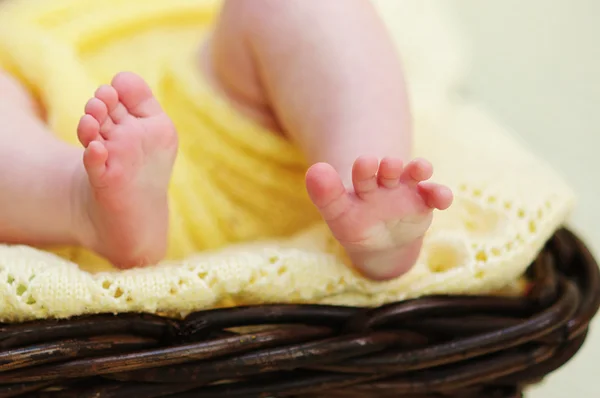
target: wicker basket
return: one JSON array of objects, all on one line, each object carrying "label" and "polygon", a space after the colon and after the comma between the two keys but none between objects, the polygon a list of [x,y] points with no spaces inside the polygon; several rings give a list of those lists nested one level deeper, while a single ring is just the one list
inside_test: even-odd
[{"label": "wicker basket", "polygon": [[590,321],[600,307],[600,274],[596,263],[582,242],[567,230],[561,230],[550,241],[527,273],[534,285],[526,298],[455,296],[428,297],[393,304],[374,309],[311,305],[274,305],[213,310],[195,313],[180,321],[142,314],[104,315],[77,318],[65,321],[46,321],[0,326],[0,397],[124,397],[129,398],[182,397],[403,397],[407,398],[460,397],[521,397],[524,387],[537,382],[572,358],[584,343]]}]

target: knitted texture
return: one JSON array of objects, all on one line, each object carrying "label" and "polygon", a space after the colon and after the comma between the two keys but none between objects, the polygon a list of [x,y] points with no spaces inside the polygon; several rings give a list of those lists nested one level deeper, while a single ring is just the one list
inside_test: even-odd
[{"label": "knitted texture", "polygon": [[525,148],[479,106],[450,100],[453,86],[459,82],[463,72],[462,52],[438,2],[430,0],[379,0],[376,4],[396,41],[404,61],[415,120],[414,155],[428,158],[437,168],[435,180],[451,187],[456,195],[455,204],[446,212],[437,212],[416,267],[406,275],[390,282],[369,282],[354,272],[308,199],[303,182],[306,165],[295,146],[245,119],[213,93],[197,71],[197,48],[219,9],[219,2],[210,0],[107,0],[100,2],[84,0],[12,0],[0,4],[0,66],[19,79],[46,106],[49,126],[63,140],[78,146],[75,130],[85,103],[98,85],[108,82],[116,72],[129,69],[145,77],[180,133],[180,148],[170,189],[171,224],[168,261],[148,268],[120,271],[85,250],[74,248],[40,248],[0,245],[0,322],[87,314],[138,311],[180,316],[196,310],[235,305],[279,302],[314,303],[371,306],[432,293],[488,293],[512,287],[573,207],[573,193],[558,175]]}]

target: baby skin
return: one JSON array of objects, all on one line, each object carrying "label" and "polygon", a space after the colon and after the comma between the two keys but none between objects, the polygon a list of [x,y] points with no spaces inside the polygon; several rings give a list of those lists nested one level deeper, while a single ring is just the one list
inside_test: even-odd
[{"label": "baby skin", "polygon": [[[411,144],[411,125],[400,61],[382,23],[367,0],[329,0],[315,3],[302,0],[226,0],[212,35],[199,52],[200,70],[218,92],[243,114],[276,133],[286,136],[300,147],[311,165],[305,177],[309,196],[359,272],[373,280],[387,280],[406,273],[415,262],[434,210],[451,206],[452,192],[446,187],[429,182],[434,169],[425,159],[407,160]],[[101,86],[87,104],[76,133],[84,149],[73,148],[57,141],[40,123],[26,99],[21,102],[0,97],[0,117],[14,119],[14,128],[0,131],[0,138],[8,143],[0,146],[0,167],[11,165],[21,177],[19,184],[13,179],[0,179],[0,240],[17,243],[76,244],[92,249],[123,269],[160,262],[166,251],[168,224],[167,190],[178,145],[176,130],[145,82],[134,73],[122,72],[109,85]],[[53,165],[47,172],[52,180],[31,172],[35,165]],[[25,187],[38,186],[38,196],[26,192]],[[4,92],[22,96],[22,91],[9,87]],[[10,154],[27,152],[29,157],[11,158]],[[67,188],[64,195],[54,188],[58,184]],[[1,210],[9,203],[13,204],[11,212]],[[0,85],[9,83],[0,73]]]},{"label": "baby skin", "polygon": [[[164,253],[168,226],[167,188],[177,149],[177,136],[174,126],[144,81],[134,73],[119,73],[110,85],[101,86],[87,104],[78,128],[78,138],[84,147],[83,162],[85,177],[81,179],[81,199],[84,203],[85,215],[81,223],[84,227],[85,244],[122,267],[144,265],[159,260]],[[307,190],[334,235],[345,248],[360,270],[375,278],[393,277],[401,267],[402,272],[414,262],[419,252],[421,238],[430,224],[433,209],[445,209],[452,200],[451,192],[445,187],[426,182],[432,175],[432,166],[424,160],[414,160],[404,168],[401,159],[390,157],[380,161],[375,157],[359,157],[354,163],[352,173],[352,186],[349,190],[343,185],[340,175],[331,165],[324,163],[314,164],[307,172]]]},{"label": "baby skin", "polygon": [[85,107],[85,114],[81,119],[77,131],[79,140],[84,147],[82,175],[79,189],[84,211],[82,217],[83,243],[121,267],[142,266],[159,260],[166,251],[168,224],[167,190],[177,150],[177,135],[173,124],[161,107],[148,86],[139,76],[131,73],[119,73],[110,85],[101,86]]},{"label": "baby skin", "polygon": [[[334,163],[340,155],[333,157],[328,152],[344,151],[344,144],[308,133],[299,123],[285,124],[285,115],[294,112],[291,97],[298,94],[299,88],[277,81],[277,77],[259,79],[255,76],[273,76],[297,73],[297,67],[286,66],[281,56],[267,52],[277,52],[279,46],[303,43],[310,39],[305,31],[287,32],[298,21],[294,14],[303,14],[316,21],[324,12],[330,20],[337,7],[344,7],[350,19],[369,8],[365,1],[353,2],[330,0],[324,5],[314,6],[293,0],[284,5],[262,0],[253,3],[251,9],[240,0],[232,0],[226,3],[212,39],[204,49],[201,60],[216,89],[243,112],[258,122],[295,140],[305,148],[307,158],[316,163],[307,171],[306,184],[309,195],[334,235],[344,247],[358,270],[372,279],[388,279],[406,272],[415,261],[419,253],[422,239],[431,222],[433,209],[446,209],[451,204],[452,194],[448,188],[426,181],[432,177],[432,167],[427,161],[419,159],[403,164],[403,157],[396,155],[393,148],[385,148],[393,155],[380,158],[373,153],[354,157],[344,165]],[[110,86],[101,87],[87,106],[79,128],[79,137],[86,150],[84,161],[89,177],[88,186],[92,193],[91,207],[93,242],[103,242],[95,249],[112,259],[132,248],[141,248],[133,264],[157,260],[163,249],[167,225],[165,193],[175,151],[176,139],[173,127],[143,81],[133,74],[119,74]],[[344,141],[353,140],[365,147],[366,133],[352,135],[354,129],[339,134]],[[317,66],[306,65],[306,70],[314,70],[312,79],[325,79]],[[252,42],[267,53],[250,56]],[[323,145],[325,154],[317,155],[310,148]],[[281,72],[272,71],[260,65],[280,65]],[[149,236],[135,236],[141,224]],[[250,48],[240,48],[233,43],[249,41]],[[288,38],[286,43],[279,43],[273,39],[282,36]],[[311,106],[304,109],[304,117],[310,119]],[[398,125],[396,135],[401,137],[403,125]],[[229,74],[227,64],[237,68]],[[377,140],[378,134],[369,132],[369,136]],[[282,18],[286,21],[287,27],[276,20]],[[316,40],[311,43],[313,49],[319,47]],[[136,161],[131,161],[129,153],[135,154]],[[368,32],[376,29],[376,19]],[[394,73],[398,75],[402,72],[399,66]],[[316,88],[307,97],[316,95]],[[345,112],[340,103],[338,112]],[[343,176],[350,176],[346,185]],[[316,126],[317,131],[324,130],[322,126]]]}]

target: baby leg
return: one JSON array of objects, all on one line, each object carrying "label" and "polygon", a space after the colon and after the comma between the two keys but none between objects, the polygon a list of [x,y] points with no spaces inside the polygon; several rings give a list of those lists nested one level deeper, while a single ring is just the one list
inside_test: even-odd
[{"label": "baby leg", "polygon": [[78,136],[85,149],[68,145],[55,138],[36,115],[25,90],[5,74],[0,74],[0,118],[3,122],[0,135],[0,241],[9,243],[51,245],[80,245],[93,250],[106,257],[118,266],[142,265],[160,260],[166,249],[167,213],[166,191],[177,146],[177,138],[173,126],[141,79],[133,74],[122,74],[116,77],[111,86],[102,86],[87,104],[78,129]]},{"label": "baby leg", "polygon": [[420,250],[422,238],[430,224],[433,209],[446,209],[452,201],[452,194],[447,188],[426,182],[432,175],[431,165],[423,159],[406,164],[411,145],[411,122],[401,64],[394,45],[370,2],[363,0],[330,0],[315,2],[300,0],[227,0],[207,51],[210,76],[235,104],[240,104],[266,126],[274,125],[299,145],[313,166],[307,173],[307,190],[334,234],[345,248],[359,270],[373,279],[388,279],[406,272],[415,262]]},{"label": "baby leg", "polygon": [[39,118],[33,101],[23,87],[0,70],[0,119],[3,123],[0,127],[0,241],[9,243],[50,244],[56,243],[73,244],[79,243],[83,227],[80,223],[84,210],[79,207],[80,203],[74,184],[75,177],[81,164],[82,150],[65,144],[54,137]]}]

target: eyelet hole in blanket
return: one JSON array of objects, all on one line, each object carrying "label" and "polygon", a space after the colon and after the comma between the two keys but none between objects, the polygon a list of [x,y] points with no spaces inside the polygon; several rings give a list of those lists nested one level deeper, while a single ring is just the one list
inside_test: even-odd
[{"label": "eyelet hole in blanket", "polygon": [[489,236],[494,234],[498,230],[506,226],[506,220],[502,218],[500,213],[491,208],[484,207],[480,203],[463,198],[458,199],[460,207],[463,212],[462,217],[465,228],[471,234],[479,236]]},{"label": "eyelet hole in blanket", "polygon": [[466,263],[468,256],[467,250],[460,250],[454,242],[449,242],[439,241],[428,245],[429,253],[426,264],[429,270],[434,273],[444,273],[461,266]]}]

